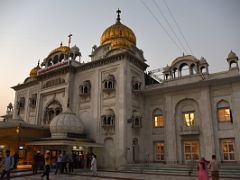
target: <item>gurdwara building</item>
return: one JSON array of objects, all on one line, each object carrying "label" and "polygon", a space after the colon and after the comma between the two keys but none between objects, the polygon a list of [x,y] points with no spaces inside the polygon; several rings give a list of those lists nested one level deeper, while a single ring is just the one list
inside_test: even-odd
[{"label": "gurdwara building", "polygon": [[81,59],[81,54],[78,46],[67,46],[61,45],[50,52],[46,58],[30,71],[30,75],[22,83],[12,87],[15,91],[15,100],[12,112],[14,117],[0,123],[2,148],[19,149],[23,161],[31,161],[30,153],[34,150],[51,150],[53,157],[60,148],[74,153],[91,151],[97,155],[99,167],[119,169],[125,165],[132,163],[145,162],[146,158],[150,162],[171,164],[186,163],[194,159],[198,159],[203,156],[209,159],[214,153],[220,161],[236,163],[240,162],[240,78],[237,55],[231,51],[226,58],[226,71],[210,74],[207,60],[203,58],[199,59],[191,55],[184,55],[173,60],[171,65],[164,67],[161,72],[164,77],[159,80],[154,75],[154,71],[146,72],[147,62],[143,55],[143,51],[136,46],[136,37],[133,31],[122,23],[118,12],[116,23],[107,28],[102,34],[99,46],[92,47],[91,61],[84,63]]}]

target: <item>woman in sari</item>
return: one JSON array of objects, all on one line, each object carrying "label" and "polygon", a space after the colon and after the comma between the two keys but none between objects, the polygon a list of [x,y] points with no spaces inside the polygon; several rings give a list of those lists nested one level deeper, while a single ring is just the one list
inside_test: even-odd
[{"label": "woman in sari", "polygon": [[208,165],[207,167],[208,161],[207,162],[203,156],[198,163],[198,168],[197,166],[198,174],[198,180],[206,180],[210,179],[208,177]]}]

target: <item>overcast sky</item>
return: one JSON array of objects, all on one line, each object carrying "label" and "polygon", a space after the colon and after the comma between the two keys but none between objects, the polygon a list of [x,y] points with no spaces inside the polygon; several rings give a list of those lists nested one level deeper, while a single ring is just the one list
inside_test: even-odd
[{"label": "overcast sky", "polygon": [[[30,70],[37,65],[38,60],[43,60],[51,50],[58,47],[61,41],[67,46],[67,37],[69,33],[73,34],[72,39],[72,45],[78,45],[82,54],[82,60],[86,61],[90,61],[89,55],[94,44],[99,45],[101,35],[106,28],[115,23],[116,19],[116,11],[118,8],[122,11],[121,16],[121,22],[131,28],[135,33],[137,40],[137,47],[143,50],[149,66],[148,70],[164,67],[175,59],[183,54],[184,48],[186,49],[185,54],[189,54],[190,51],[181,35],[168,10],[169,8],[185,37],[191,50],[193,55],[198,58],[205,57],[209,64],[210,73],[214,73],[219,71],[228,70],[228,65],[226,60],[228,53],[232,50],[240,57],[240,0],[144,0],[80,0],[43,0],[39,1],[35,0],[0,0],[0,81],[1,85],[0,94],[0,115],[5,114],[7,104],[14,101],[14,92],[10,87],[23,82],[29,75]],[[165,18],[174,30],[181,42],[182,46],[171,31],[165,20]],[[164,2],[167,2],[168,8],[167,7]]]}]

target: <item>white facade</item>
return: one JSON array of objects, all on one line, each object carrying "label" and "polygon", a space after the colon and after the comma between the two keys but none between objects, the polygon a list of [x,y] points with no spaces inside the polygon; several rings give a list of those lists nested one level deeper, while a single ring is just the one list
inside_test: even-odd
[{"label": "white facade", "polygon": [[[205,59],[199,60],[192,56],[186,56],[180,57],[173,61],[172,65],[164,68],[164,80],[158,83],[145,73],[147,66],[142,51],[133,45],[125,47],[113,48],[111,41],[94,48],[91,56],[92,62],[84,63],[76,58],[81,55],[77,47],[70,48],[66,46],[62,46],[52,51],[42,64],[42,68],[38,65],[35,69],[37,73],[27,78],[24,83],[13,87],[15,91],[14,116],[18,114],[28,123],[48,127],[54,117],[60,113],[67,110],[67,105],[80,118],[83,123],[85,135],[97,143],[103,144],[104,148],[96,150],[99,165],[106,168],[119,168],[127,163],[140,162],[147,160],[155,162],[178,163],[184,163],[194,158],[203,156],[209,159],[212,154],[216,154],[218,159],[223,161],[240,162],[240,138],[239,134],[240,128],[240,80],[238,64],[238,58],[232,51],[229,55],[226,64],[230,66],[228,71],[212,74],[208,73],[208,65]],[[187,73],[183,71],[184,67],[190,69]]]}]

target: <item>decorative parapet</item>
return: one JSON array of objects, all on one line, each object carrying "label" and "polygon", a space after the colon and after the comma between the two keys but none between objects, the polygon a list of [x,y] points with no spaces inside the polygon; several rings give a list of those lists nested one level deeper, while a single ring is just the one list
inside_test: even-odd
[{"label": "decorative parapet", "polygon": [[60,63],[47,67],[38,71],[38,75],[42,75],[55,70],[60,68],[69,66],[71,62],[70,60],[66,60],[68,61],[64,61]]}]

